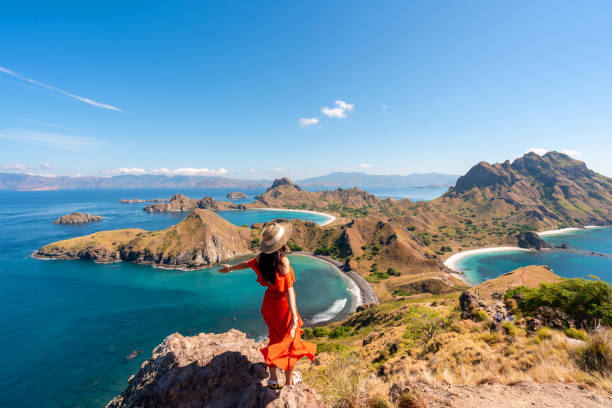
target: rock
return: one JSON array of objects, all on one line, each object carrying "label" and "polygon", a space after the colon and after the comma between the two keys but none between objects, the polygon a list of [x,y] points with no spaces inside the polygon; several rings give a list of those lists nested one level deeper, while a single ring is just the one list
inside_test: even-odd
[{"label": "rock", "polygon": [[81,224],[100,221],[104,219],[103,217],[97,215],[87,214],[79,212],[75,212],[70,214],[60,217],[53,222],[56,224],[63,224],[72,225]]},{"label": "rock", "polygon": [[368,304],[363,304],[359,306],[356,308],[356,312],[359,312],[370,308],[377,305],[374,303],[366,303]]},{"label": "rock", "polygon": [[227,194],[227,198],[233,200],[239,199],[243,199],[247,198],[247,195],[241,192],[230,192]]},{"label": "rock", "polygon": [[472,318],[478,303],[478,297],[474,294],[468,291],[463,291],[459,298],[461,313],[463,319],[470,319]]},{"label": "rock", "polygon": [[564,312],[558,309],[546,306],[540,306],[536,311],[534,315],[541,323],[542,325],[550,327],[554,329],[566,329],[571,327],[575,327],[575,322]]},{"label": "rock", "polygon": [[520,248],[533,249],[539,250],[545,248],[551,248],[551,245],[542,239],[537,233],[530,231],[525,231],[517,234],[517,243]]},{"label": "rock", "polygon": [[246,338],[245,334],[233,329],[221,334],[201,334],[190,337],[185,337],[177,333],[170,335],[153,351],[152,357],[143,364],[138,373],[129,380],[127,388],[123,392],[108,403],[107,408],[206,407],[217,408],[312,408],[325,406],[320,396],[305,384],[298,384],[293,390],[286,386],[280,391],[271,390],[263,385],[268,374],[259,348],[263,345]]},{"label": "rock", "polygon": [[532,334],[534,333],[543,326],[541,321],[538,319],[534,317],[528,316],[525,320],[527,331],[528,333]]},{"label": "rock", "polygon": [[301,188],[293,183],[289,178],[285,177],[282,178],[274,180],[272,186],[266,191],[269,191],[283,185],[289,185],[295,187],[300,192]]}]

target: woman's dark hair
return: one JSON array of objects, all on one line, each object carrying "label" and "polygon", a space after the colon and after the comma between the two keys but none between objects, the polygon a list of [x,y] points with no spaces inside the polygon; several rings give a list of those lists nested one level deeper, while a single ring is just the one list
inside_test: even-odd
[{"label": "woman's dark hair", "polygon": [[260,253],[258,259],[258,265],[262,276],[269,284],[274,284],[276,280],[276,273],[278,265],[283,257],[286,255],[287,249],[285,245],[284,245],[276,251],[270,254]]}]

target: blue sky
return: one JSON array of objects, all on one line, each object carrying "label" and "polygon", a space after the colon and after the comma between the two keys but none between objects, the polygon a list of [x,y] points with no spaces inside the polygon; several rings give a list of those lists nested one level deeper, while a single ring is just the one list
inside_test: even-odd
[{"label": "blue sky", "polygon": [[296,179],[338,171],[363,171],[375,174],[403,174],[434,171],[461,174],[480,160],[494,162],[516,158],[531,148],[567,151],[597,171],[612,177],[612,31],[610,2],[383,1],[240,2],[236,1],[196,2],[53,2],[23,2],[2,2],[0,28],[0,171],[74,175],[108,175],[124,173],[185,174],[217,174],[239,178],[269,178],[286,175]]}]

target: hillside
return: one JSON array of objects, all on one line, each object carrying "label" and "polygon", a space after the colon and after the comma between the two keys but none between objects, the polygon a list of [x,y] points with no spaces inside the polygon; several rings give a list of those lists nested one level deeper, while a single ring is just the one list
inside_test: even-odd
[{"label": "hillside", "polygon": [[471,208],[477,217],[482,216],[502,218],[509,222],[532,225],[539,228],[568,226],[608,224],[612,222],[612,179],[596,173],[588,169],[584,162],[573,159],[562,153],[548,152],[543,157],[531,152],[512,162],[490,164],[481,162],[469,170],[467,174],[458,179],[456,185],[440,198],[435,200],[439,207],[454,208]]},{"label": "hillside", "polygon": [[138,229],[102,231],[89,235],[48,244],[37,251],[34,256],[40,258],[83,259],[101,262],[110,262],[120,260],[146,264],[151,264],[171,268],[182,268],[191,269],[209,266],[252,252],[251,245],[256,234],[253,230],[235,226],[211,211],[197,209],[180,223],[163,230],[150,232]]}]

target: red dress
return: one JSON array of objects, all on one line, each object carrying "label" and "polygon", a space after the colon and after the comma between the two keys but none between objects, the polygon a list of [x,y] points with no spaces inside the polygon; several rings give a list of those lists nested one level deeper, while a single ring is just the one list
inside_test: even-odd
[{"label": "red dress", "polygon": [[291,337],[290,331],[292,316],[289,306],[287,296],[288,289],[292,287],[295,280],[294,270],[290,267],[290,272],[280,276],[277,269],[275,282],[273,285],[266,281],[261,274],[256,257],[248,262],[249,267],[257,273],[257,281],[263,286],[267,287],[264,297],[261,312],[269,330],[269,346],[260,349],[268,366],[275,366],[287,371],[291,370],[295,363],[301,358],[306,356],[312,361],[316,352],[316,344],[301,340],[303,322],[298,313],[298,325],[295,332],[295,337]]}]

